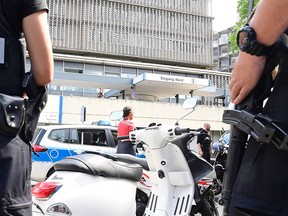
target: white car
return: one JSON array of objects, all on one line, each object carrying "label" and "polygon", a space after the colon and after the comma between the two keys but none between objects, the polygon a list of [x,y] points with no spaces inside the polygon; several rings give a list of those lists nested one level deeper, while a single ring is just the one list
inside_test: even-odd
[{"label": "white car", "polygon": [[35,151],[32,155],[32,161],[33,159],[31,177],[32,181],[43,181],[54,172],[54,163],[68,156],[79,154],[81,154],[86,151],[101,152],[112,154],[116,153],[117,138],[117,127],[109,126],[87,125],[52,125],[48,126],[40,126],[36,129],[32,143]]}]

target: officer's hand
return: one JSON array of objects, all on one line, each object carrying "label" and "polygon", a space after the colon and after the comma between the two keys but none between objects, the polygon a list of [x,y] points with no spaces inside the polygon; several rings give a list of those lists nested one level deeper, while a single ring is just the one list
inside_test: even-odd
[{"label": "officer's hand", "polygon": [[236,60],[232,73],[231,80],[229,86],[231,94],[231,102],[232,102],[236,105],[242,102],[242,101],[252,90],[255,87],[259,80],[262,74],[265,65],[266,59],[265,55],[260,57],[254,56],[240,51],[239,55]]}]

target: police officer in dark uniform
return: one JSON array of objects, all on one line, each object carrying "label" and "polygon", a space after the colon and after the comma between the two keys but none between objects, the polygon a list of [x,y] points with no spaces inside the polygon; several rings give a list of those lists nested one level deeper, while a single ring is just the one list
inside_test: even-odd
[{"label": "police officer in dark uniform", "polygon": [[203,128],[197,138],[197,145],[199,152],[200,156],[202,156],[206,161],[210,163],[211,162],[210,158],[211,159],[212,150],[211,145],[212,141],[211,137],[209,133],[211,126],[210,128],[210,124],[206,123],[205,123]]},{"label": "police officer in dark uniform", "polygon": [[[251,136],[248,141],[237,178],[233,188],[228,215],[235,216],[288,216],[288,174],[287,170],[288,160],[288,154],[287,150],[279,149],[272,143],[267,143],[263,144],[258,142]],[[263,73],[266,62],[273,49],[274,44],[286,30],[288,27],[288,0],[260,0],[254,14],[247,24],[238,33],[238,43],[240,51],[233,68],[231,79],[229,86],[231,94],[231,101],[236,105],[240,104],[255,87]],[[267,116],[274,124],[281,125],[282,129],[287,133],[288,129],[288,124],[287,75],[288,71],[287,62],[287,51],[279,65],[279,71],[274,82],[274,87],[264,108],[261,113],[263,116]]]},{"label": "police officer in dark uniform", "polygon": [[[30,176],[32,163],[31,158],[31,147],[29,142],[33,135],[33,131],[24,127],[31,123],[26,114],[27,110],[34,107],[25,107],[26,103],[21,102],[26,101],[29,105],[32,100],[32,93],[35,97],[35,103],[39,98],[38,91],[31,91],[26,89],[32,83],[36,90],[40,89],[50,83],[53,77],[53,55],[47,20],[47,16],[48,8],[45,0],[0,0],[0,119],[1,123],[0,128],[0,216],[32,216],[31,187],[31,180]],[[25,81],[25,68],[24,64],[26,56],[20,39],[24,33],[31,64],[31,73]],[[37,124],[38,119],[37,117],[33,127]],[[13,115],[7,117],[11,113]],[[25,84],[22,85],[23,80]]]}]

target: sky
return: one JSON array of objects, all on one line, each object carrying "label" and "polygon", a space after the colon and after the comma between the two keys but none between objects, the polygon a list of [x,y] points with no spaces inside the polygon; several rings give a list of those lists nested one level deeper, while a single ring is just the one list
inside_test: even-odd
[{"label": "sky", "polygon": [[220,31],[233,26],[238,19],[237,8],[237,0],[212,0],[212,16],[215,17],[213,21],[213,30],[216,31]]}]

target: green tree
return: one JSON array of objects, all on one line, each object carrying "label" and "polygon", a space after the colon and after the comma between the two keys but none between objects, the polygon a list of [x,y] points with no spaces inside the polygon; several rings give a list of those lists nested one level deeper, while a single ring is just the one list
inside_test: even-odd
[{"label": "green tree", "polygon": [[[248,19],[248,13],[250,0],[238,0],[237,3],[237,11],[239,19],[235,24],[235,27],[232,33],[229,37],[230,45],[232,53],[234,54],[238,53],[239,49],[236,42],[237,34],[237,33],[243,26],[247,21]],[[254,9],[256,4],[258,4],[259,0],[254,0]]]}]

